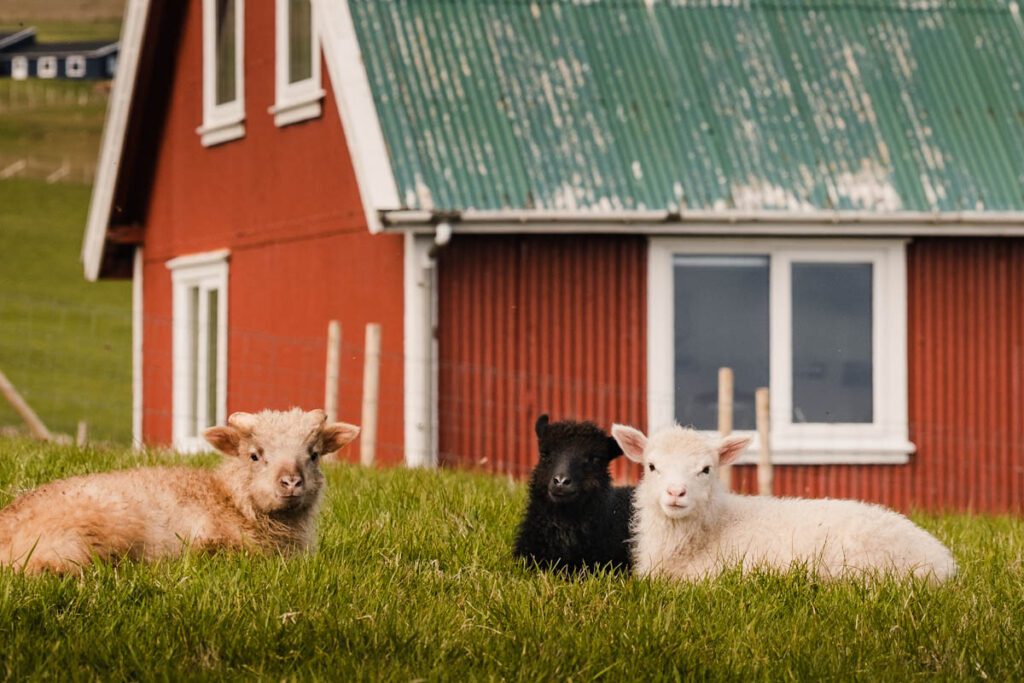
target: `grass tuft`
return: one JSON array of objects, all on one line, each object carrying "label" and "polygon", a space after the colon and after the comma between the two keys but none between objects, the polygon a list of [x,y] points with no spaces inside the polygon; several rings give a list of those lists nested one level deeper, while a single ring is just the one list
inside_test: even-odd
[{"label": "grass tuft", "polygon": [[[509,549],[525,494],[523,486],[479,475],[453,471],[368,470],[330,463],[318,554],[289,559],[241,554],[195,555],[151,565],[130,563],[90,567],[83,578],[31,577],[0,571],[0,677],[44,677],[58,671],[61,678],[197,679],[207,677],[373,679],[675,679],[679,678],[776,679],[1020,679],[1024,669],[1023,523],[1019,518],[958,515],[916,518],[952,546],[963,571],[953,582],[935,589],[915,580],[826,583],[803,572],[741,574],[735,570],[696,584],[676,584],[604,573],[586,577],[536,573],[513,561]],[[43,445],[21,440],[0,441],[0,505],[20,491],[56,477],[137,465],[184,461],[167,452]],[[216,455],[188,460],[199,467],[215,464]]]}]

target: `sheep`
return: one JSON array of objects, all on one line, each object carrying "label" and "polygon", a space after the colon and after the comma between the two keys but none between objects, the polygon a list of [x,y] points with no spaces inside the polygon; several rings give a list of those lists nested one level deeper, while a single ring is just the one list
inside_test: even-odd
[{"label": "sheep", "polygon": [[534,563],[542,568],[574,571],[607,566],[615,570],[628,570],[632,563],[629,542],[633,487],[612,487],[608,464],[622,453],[616,441],[593,423],[571,421],[551,422],[545,413],[534,423],[541,457],[530,477],[528,503],[515,540],[513,555]]},{"label": "sheep", "polygon": [[203,433],[206,440],[227,457],[215,470],[186,467],[149,467],[80,476],[49,483],[23,494],[0,511],[0,564],[32,574],[48,571],[59,574],[80,573],[92,560],[116,560],[123,557],[145,561],[180,555],[188,548],[203,552],[242,548],[287,554],[315,549],[316,519],[324,482],[318,459],[344,446],[357,436],[360,428],[340,422],[327,425],[324,411],[292,410],[231,414],[226,425],[209,428]]},{"label": "sheep", "polygon": [[741,436],[725,437],[715,448],[694,430],[675,426],[660,431],[649,439],[636,428],[615,424],[611,432],[628,458],[642,464],[645,473],[637,487],[633,525],[636,574],[693,580],[716,575],[729,566],[741,565],[744,572],[756,567],[784,570],[800,564],[817,576],[826,579],[889,574],[918,576],[937,583],[953,577],[958,568],[952,555],[942,543],[902,515],[881,506],[850,500],[759,497],[730,494],[723,489],[717,474],[717,468],[734,462],[751,440]]}]

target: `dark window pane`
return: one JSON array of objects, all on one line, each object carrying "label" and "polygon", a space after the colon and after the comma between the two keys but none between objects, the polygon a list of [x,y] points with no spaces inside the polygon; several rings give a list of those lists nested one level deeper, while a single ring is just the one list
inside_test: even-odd
[{"label": "dark window pane", "polygon": [[311,9],[310,0],[289,0],[288,16],[289,52],[289,84],[312,78],[312,40]]},{"label": "dark window pane", "polygon": [[205,388],[206,394],[206,414],[204,418],[204,425],[208,427],[217,424],[216,410],[217,406],[217,370],[218,356],[217,352],[218,342],[218,290],[210,290],[206,293],[208,298],[207,309],[207,358],[205,379],[207,384]]},{"label": "dark window pane", "polygon": [[792,270],[793,423],[869,423],[873,421],[872,292],[872,263],[793,263]]},{"label": "dark window pane", "polygon": [[751,429],[755,428],[754,391],[769,384],[769,261],[767,256],[729,256],[677,255],[674,262],[675,340],[675,412],[678,423],[702,429],[717,429],[718,370],[722,366],[732,367],[734,373],[734,429]]},{"label": "dark window pane", "polygon": [[216,9],[216,79],[215,98],[216,104],[222,104],[234,101],[236,97],[236,30],[235,0],[217,0]]}]

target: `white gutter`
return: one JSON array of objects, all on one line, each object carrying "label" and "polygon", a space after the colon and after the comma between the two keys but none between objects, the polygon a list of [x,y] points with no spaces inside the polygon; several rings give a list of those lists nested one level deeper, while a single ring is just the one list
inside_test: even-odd
[{"label": "white gutter", "polygon": [[383,211],[381,217],[385,231],[433,232],[437,221],[451,222],[453,231],[459,233],[574,233],[717,234],[811,235],[836,235],[836,226],[842,225],[842,236],[909,236],[933,234],[947,236],[1024,236],[1024,212],[900,212],[832,211],[799,212],[789,211],[694,211],[640,210],[630,211],[472,210],[445,212],[414,210]]}]

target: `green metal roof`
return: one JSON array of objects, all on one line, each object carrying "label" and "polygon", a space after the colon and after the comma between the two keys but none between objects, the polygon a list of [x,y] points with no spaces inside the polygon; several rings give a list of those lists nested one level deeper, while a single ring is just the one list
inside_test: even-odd
[{"label": "green metal roof", "polygon": [[403,207],[413,209],[820,209],[900,211],[1024,210],[1024,28],[1016,3],[1003,0],[813,0],[533,0],[349,0]]}]

